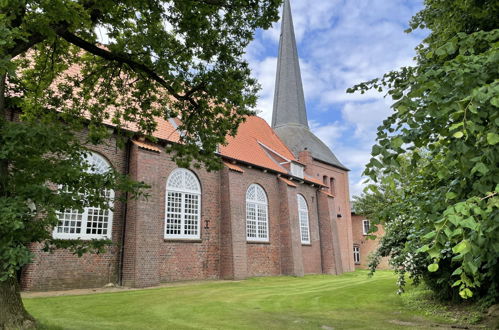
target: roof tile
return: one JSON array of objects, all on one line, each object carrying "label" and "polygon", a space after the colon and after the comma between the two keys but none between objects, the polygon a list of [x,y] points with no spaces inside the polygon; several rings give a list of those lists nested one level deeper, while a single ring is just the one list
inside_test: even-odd
[{"label": "roof tile", "polygon": [[279,180],[283,181],[285,183],[289,186],[294,187],[296,187],[296,184],[295,184],[291,181],[285,178],[281,177],[279,177]]}]

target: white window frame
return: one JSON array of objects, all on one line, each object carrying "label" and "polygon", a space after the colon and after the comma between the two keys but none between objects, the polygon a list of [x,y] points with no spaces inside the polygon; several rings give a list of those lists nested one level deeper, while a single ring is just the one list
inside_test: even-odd
[{"label": "white window frame", "polygon": [[291,174],[296,177],[303,179],[304,177],[304,167],[301,165],[297,163],[291,162],[290,171],[291,169]]},{"label": "white window frame", "polygon": [[[52,234],[52,237],[56,239],[66,239],[71,240],[80,239],[84,240],[99,239],[111,239],[112,235],[113,213],[112,209],[114,205],[114,190],[105,190],[104,193],[108,195],[110,208],[103,212],[107,212],[107,219],[106,226],[107,234],[88,234],[86,233],[89,222],[89,216],[95,216],[94,212],[99,212],[102,210],[98,207],[85,207],[81,213],[79,210],[67,209],[56,213],[60,222],[66,221],[75,222],[80,222],[80,233],[59,232],[60,224],[54,227]],[[112,169],[110,163],[101,155],[91,151],[86,158],[86,160],[92,167],[88,169],[88,172],[93,173],[105,173]],[[60,185],[59,190],[64,189],[64,187]]]},{"label": "white window frame", "polygon": [[360,247],[356,245],[354,245],[353,248],[354,263],[356,264],[360,264]]},{"label": "white window frame", "polygon": [[[268,206],[268,200],[267,195],[264,189],[260,185],[256,184],[251,184],[248,188],[246,192],[246,237],[247,241],[256,242],[269,242],[269,235],[270,237],[269,229]],[[249,237],[248,223],[249,217],[249,212],[250,206],[254,206],[255,214],[255,233],[256,237]],[[265,214],[264,223],[266,236],[260,235],[260,231],[259,229],[262,224],[262,222],[258,217],[258,211],[264,210],[264,216]],[[249,192],[252,188],[256,189],[254,199],[249,199]],[[263,194],[265,201],[258,200],[258,196],[257,191],[260,190]]]},{"label": "white window frame", "polygon": [[310,239],[309,212],[308,209],[308,205],[304,196],[300,194],[297,194],[297,198],[298,214],[300,231],[301,243],[304,244],[310,244],[311,240]]},{"label": "white window frame", "polygon": [[[170,239],[197,240],[201,239],[201,186],[198,178],[192,171],[182,168],[178,168],[171,172],[167,180],[166,186],[165,201],[164,233],[164,239]],[[172,214],[180,215],[180,234],[175,234],[167,233],[168,227],[168,217]],[[168,198],[170,193],[175,194],[180,194],[181,198],[180,205],[180,212],[169,212]],[[186,215],[192,216],[196,214],[197,220],[196,234],[185,234],[186,228]],[[197,204],[198,208],[196,213],[186,213],[186,197],[187,195],[195,196],[197,200]],[[183,187],[174,187],[170,186],[170,181],[177,173],[181,173],[183,182]],[[197,184],[197,189],[189,189],[185,187],[185,179],[186,175],[192,176],[195,180]]]},{"label": "white window frame", "polygon": [[[367,235],[369,234],[370,226],[370,221],[366,219],[364,220],[362,220],[362,225],[363,235]],[[367,225],[367,232],[366,229],[366,223]]]}]

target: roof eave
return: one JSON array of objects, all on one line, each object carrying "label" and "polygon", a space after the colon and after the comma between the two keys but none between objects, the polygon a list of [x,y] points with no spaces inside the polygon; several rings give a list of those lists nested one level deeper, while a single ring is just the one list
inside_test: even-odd
[{"label": "roof eave", "polygon": [[312,156],[313,159],[320,162],[337,168],[340,169],[347,171],[351,171],[350,169],[341,165],[335,164],[332,163],[318,158]]}]

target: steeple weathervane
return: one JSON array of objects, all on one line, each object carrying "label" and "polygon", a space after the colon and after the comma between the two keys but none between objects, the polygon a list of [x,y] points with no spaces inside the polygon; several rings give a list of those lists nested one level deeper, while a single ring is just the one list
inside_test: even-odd
[{"label": "steeple weathervane", "polygon": [[272,121],[272,127],[275,128],[286,125],[296,125],[308,128],[308,124],[299,61],[291,11],[289,0],[285,0],[284,3],[282,19],[276,80]]}]

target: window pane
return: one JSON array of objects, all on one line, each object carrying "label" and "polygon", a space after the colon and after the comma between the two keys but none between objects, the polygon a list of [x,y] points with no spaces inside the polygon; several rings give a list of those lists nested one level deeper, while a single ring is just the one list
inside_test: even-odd
[{"label": "window pane", "polygon": [[199,218],[198,214],[199,208],[199,195],[185,194],[184,199],[184,235],[198,235],[198,226]]},{"label": "window pane", "polygon": [[167,203],[166,226],[166,234],[175,235],[179,235],[181,232],[182,207],[182,194],[177,192],[168,192],[167,199]]},{"label": "window pane", "polygon": [[109,222],[110,218],[110,214],[109,210],[102,210],[99,208],[91,207],[87,209],[86,234],[92,234],[105,236],[108,235],[108,231],[107,226]]},{"label": "window pane", "polygon": [[62,212],[56,213],[59,219],[59,223],[56,232],[58,233],[77,234],[81,233],[81,223],[83,214],[77,210],[67,209]]},{"label": "window pane", "polygon": [[257,238],[257,231],[256,210],[256,204],[252,203],[247,203],[246,208],[246,215],[247,237],[250,238]]},{"label": "window pane", "polygon": [[[98,207],[86,207],[82,213],[76,210],[66,210],[57,213],[60,222],[53,232],[54,238],[73,239],[79,238],[84,239],[107,238],[111,236],[112,222],[113,214],[112,210],[103,210]],[[88,172],[102,174],[111,170],[111,166],[104,157],[94,152],[89,152],[85,157],[83,161],[90,165]],[[109,206],[113,205],[114,192],[111,190],[103,190],[101,195],[109,200]],[[58,191],[68,191],[67,187],[60,186]]]},{"label": "window pane", "polygon": [[248,187],[246,194],[246,226],[247,238],[251,240],[268,240],[268,222],[267,197],[263,188],[257,184],[253,184]]},{"label": "window pane", "polygon": [[309,223],[308,212],[308,207],[305,199],[302,195],[298,194],[297,197],[298,204],[299,226],[300,224],[301,242],[303,243],[310,243]]},{"label": "window pane", "polygon": [[267,239],[268,235],[267,234],[267,207],[264,205],[257,205],[258,215],[258,238],[265,239]]}]

